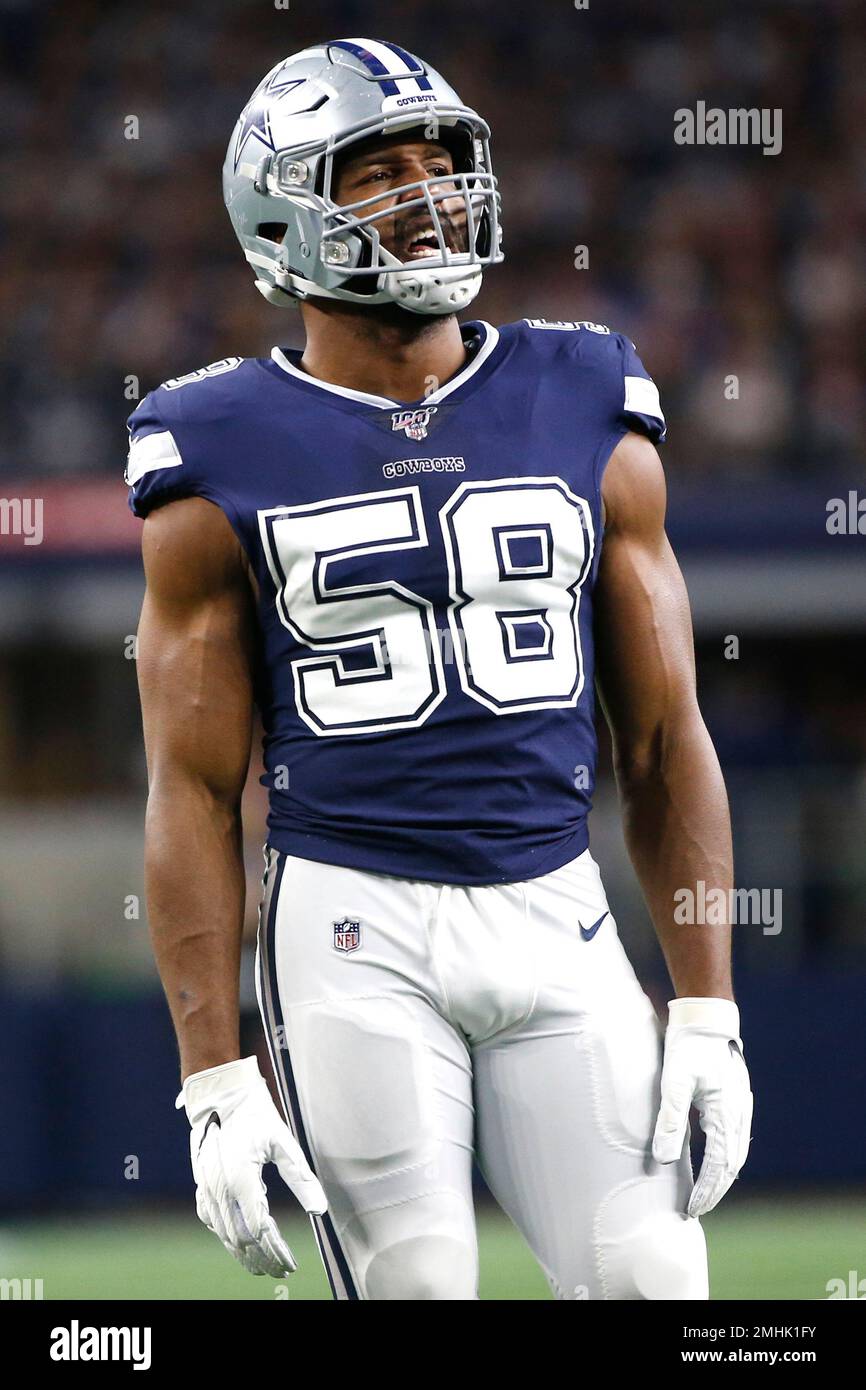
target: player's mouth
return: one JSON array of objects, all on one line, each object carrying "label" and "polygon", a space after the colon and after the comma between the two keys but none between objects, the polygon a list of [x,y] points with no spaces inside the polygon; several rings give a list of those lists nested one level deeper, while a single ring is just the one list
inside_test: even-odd
[{"label": "player's mouth", "polygon": [[438,239],[432,228],[428,231],[422,233],[409,242],[406,254],[406,259],[419,259],[440,256],[440,251]]},{"label": "player's mouth", "polygon": [[[404,241],[401,259],[409,261],[441,257],[440,243],[431,223],[414,229]],[[443,220],[443,237],[447,250],[451,252],[459,251],[455,231]]]}]

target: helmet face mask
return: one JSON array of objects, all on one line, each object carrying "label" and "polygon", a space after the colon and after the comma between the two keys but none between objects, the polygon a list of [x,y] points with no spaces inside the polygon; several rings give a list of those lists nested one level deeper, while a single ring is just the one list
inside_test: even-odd
[{"label": "helmet face mask", "polygon": [[[242,114],[229,146],[223,173],[226,204],[245,254],[257,274],[256,285],[270,302],[283,304],[318,296],[360,304],[397,303],[414,313],[453,313],[473,300],[480,287],[483,266],[502,261],[498,190],[491,166],[487,124],[430,68],[395,46],[368,40],[346,40],[304,51],[278,65],[261,83]],[[334,197],[341,163],[380,140],[391,145],[401,136],[417,142],[424,137],[451,151],[455,171],[422,178],[338,205]],[[436,244],[432,254],[403,261],[385,244],[406,221],[432,231]],[[274,225],[287,229],[279,243],[273,239]]]}]

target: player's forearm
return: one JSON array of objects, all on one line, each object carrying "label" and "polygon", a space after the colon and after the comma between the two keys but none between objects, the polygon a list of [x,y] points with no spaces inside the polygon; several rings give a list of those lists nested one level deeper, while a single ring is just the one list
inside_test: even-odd
[{"label": "player's forearm", "polygon": [[[716,753],[698,712],[671,725],[671,733],[661,730],[650,748],[617,753],[617,777],[623,809],[625,839],[658,935],[677,996],[733,997],[731,973],[731,946],[727,907],[733,880],[733,861],[729,812],[726,792]],[[722,901],[709,895],[719,888],[724,894],[725,911],[718,924],[713,913],[710,922],[676,920],[691,893],[695,904]]]},{"label": "player's forearm", "polygon": [[177,1035],[182,1077],[239,1057],[239,964],[245,900],[245,882],[239,805],[213,797],[206,789],[183,783],[151,787],[146,818],[146,883],[150,931],[156,960]]}]

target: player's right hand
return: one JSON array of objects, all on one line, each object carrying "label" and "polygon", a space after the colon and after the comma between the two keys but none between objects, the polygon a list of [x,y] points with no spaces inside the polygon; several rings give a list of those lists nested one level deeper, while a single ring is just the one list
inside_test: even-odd
[{"label": "player's right hand", "polygon": [[277,1110],[254,1055],[187,1076],[175,1108],[185,1107],[191,1127],[190,1148],[198,1216],[250,1273],[280,1278],[296,1270],[296,1262],[268,1209],[267,1196],[261,1170],[264,1163],[274,1162],[287,1186],[308,1213],[322,1213],[328,1208],[325,1194],[294,1137]]}]

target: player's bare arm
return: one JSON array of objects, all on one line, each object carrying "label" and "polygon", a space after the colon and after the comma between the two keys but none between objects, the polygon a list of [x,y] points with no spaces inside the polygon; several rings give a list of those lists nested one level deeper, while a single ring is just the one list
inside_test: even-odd
[{"label": "player's bare arm", "polygon": [[145,849],[150,928],[156,957],[178,1038],[182,1077],[238,1058],[238,977],[246,886],[242,854],[240,804],[249,760],[252,725],[252,593],[239,546],[222,511],[203,499],[190,497],[154,511],[143,526],[143,555],[147,586],[139,631],[138,669],[149,780]]},{"label": "player's bare arm", "polygon": [[606,534],[596,593],[596,646],[600,692],[613,737],[615,770],[622,803],[625,838],[663,950],[677,998],[671,1002],[653,1154],[660,1162],[675,1162],[686,1139],[690,1103],[697,1107],[708,1141],[701,1171],[689,1201],[689,1214],[698,1215],[713,1208],[734,1180],[747,1155],[753,1106],[732,992],[730,924],[685,925],[674,922],[675,894],[703,882],[708,890],[722,889],[727,903],[733,877],[730,819],[721,769],[697,703],[691,620],[685,584],[664,530],[665,486],[660,460],[650,440],[629,432],[615,449],[605,472],[602,491]]},{"label": "player's bare arm", "polygon": [[143,554],[147,587],[139,630],[138,668],[149,779],[145,850],[149,919],[156,960],[176,1029],[184,1087],[180,1097],[191,1123],[190,1148],[200,1217],[250,1273],[280,1277],[295,1270],[295,1260],[269,1212],[261,1176],[262,1164],[270,1160],[306,1210],[324,1211],[327,1199],[272,1101],[254,1057],[240,1059],[238,989],[245,888],[240,807],[250,754],[253,700],[254,594],[243,552],[222,512],[205,499],[189,498],[155,510],[144,523]]},{"label": "player's bare arm", "polygon": [[709,888],[731,889],[733,875],[730,817],[721,769],[697,703],[691,617],[684,581],[664,529],[666,493],[661,461],[650,440],[629,432],[618,445],[605,471],[602,490],[606,529],[597,592],[596,646],[600,692],[613,739],[616,776],[622,803],[624,834],[678,995],[733,999],[730,965],[730,926],[677,925],[674,921],[675,893],[702,880]]}]

